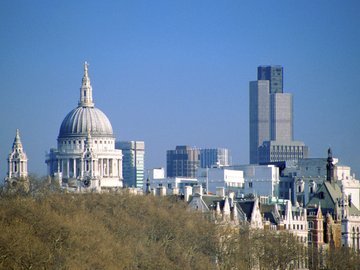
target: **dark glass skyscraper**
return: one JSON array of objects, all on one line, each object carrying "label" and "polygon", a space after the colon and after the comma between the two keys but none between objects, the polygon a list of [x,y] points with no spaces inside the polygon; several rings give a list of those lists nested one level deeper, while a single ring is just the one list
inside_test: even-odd
[{"label": "dark glass skyscraper", "polygon": [[276,66],[259,66],[258,69],[258,80],[268,80],[270,83],[270,93],[283,93],[283,67],[278,65],[274,65]]}]

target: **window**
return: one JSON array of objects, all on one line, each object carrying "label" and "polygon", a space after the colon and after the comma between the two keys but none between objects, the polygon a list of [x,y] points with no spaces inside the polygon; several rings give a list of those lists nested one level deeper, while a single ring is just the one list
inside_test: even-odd
[{"label": "window", "polygon": [[253,187],[253,183],[251,182],[249,182],[249,188],[252,188]]}]

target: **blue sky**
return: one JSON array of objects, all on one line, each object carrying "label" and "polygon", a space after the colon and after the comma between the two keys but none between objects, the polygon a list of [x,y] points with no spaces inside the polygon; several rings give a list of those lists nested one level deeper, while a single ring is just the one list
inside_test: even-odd
[{"label": "blue sky", "polygon": [[359,1],[193,1],[9,1],[0,1],[0,178],[6,175],[6,159],[12,145],[16,128],[20,129],[23,144],[29,158],[29,171],[41,175],[46,174],[45,154],[51,147],[55,147],[60,125],[66,114],[77,105],[85,60],[90,63],[89,69],[95,104],[110,118],[117,140],[144,140],[146,144],[146,168],[166,166],[166,150],[185,144],[200,147],[226,147],[231,150],[234,163],[248,163],[249,136],[248,111],[248,82],[256,79],[257,65],[279,65],[284,66],[284,89],[294,94],[294,138],[303,141],[310,147],[311,157],[324,157],[330,145],[342,164],[351,165],[355,173],[360,174],[359,118],[360,82],[360,30]]}]

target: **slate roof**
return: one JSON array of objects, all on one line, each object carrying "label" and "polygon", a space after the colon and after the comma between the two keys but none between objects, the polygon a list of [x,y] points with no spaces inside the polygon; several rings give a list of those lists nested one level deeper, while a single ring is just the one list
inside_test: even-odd
[{"label": "slate roof", "polygon": [[238,202],[237,203],[238,207],[241,208],[244,213],[245,214],[248,221],[251,219],[251,215],[253,210],[255,201],[240,201]]},{"label": "slate roof", "polygon": [[[325,181],[320,187],[312,198],[308,201],[307,207],[321,204],[322,214],[325,215],[328,213],[335,214],[335,211],[338,211],[337,215],[340,215],[340,211],[341,209],[338,203],[339,203],[342,198],[342,194],[341,189],[338,183],[332,183]],[[349,210],[350,214],[360,214],[360,212],[352,202]]]},{"label": "slate roof", "polygon": [[263,215],[264,219],[269,221],[273,224],[277,224],[276,225],[280,223],[280,216],[276,208],[275,204],[261,204],[260,209],[260,210]]}]

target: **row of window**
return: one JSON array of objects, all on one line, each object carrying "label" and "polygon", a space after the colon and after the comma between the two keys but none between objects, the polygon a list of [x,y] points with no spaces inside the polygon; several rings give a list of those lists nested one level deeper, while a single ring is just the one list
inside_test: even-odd
[{"label": "row of window", "polygon": [[[76,144],[77,141],[75,140],[71,141],[71,140],[67,141],[63,141],[63,144],[69,144],[69,145],[73,143],[74,144]],[[112,142],[110,141],[99,141],[99,143],[100,144],[104,143],[105,144],[112,144]],[[80,140],[79,139],[78,144],[82,144],[82,141]],[[96,139],[94,142],[96,145],[98,142]]]},{"label": "row of window", "polygon": [[291,225],[288,225],[288,229],[286,225],[286,223],[284,226],[285,230],[287,228],[287,229],[299,230],[303,230],[304,228],[304,227],[301,223],[300,225],[298,224],[293,224],[292,228],[291,229]]}]

